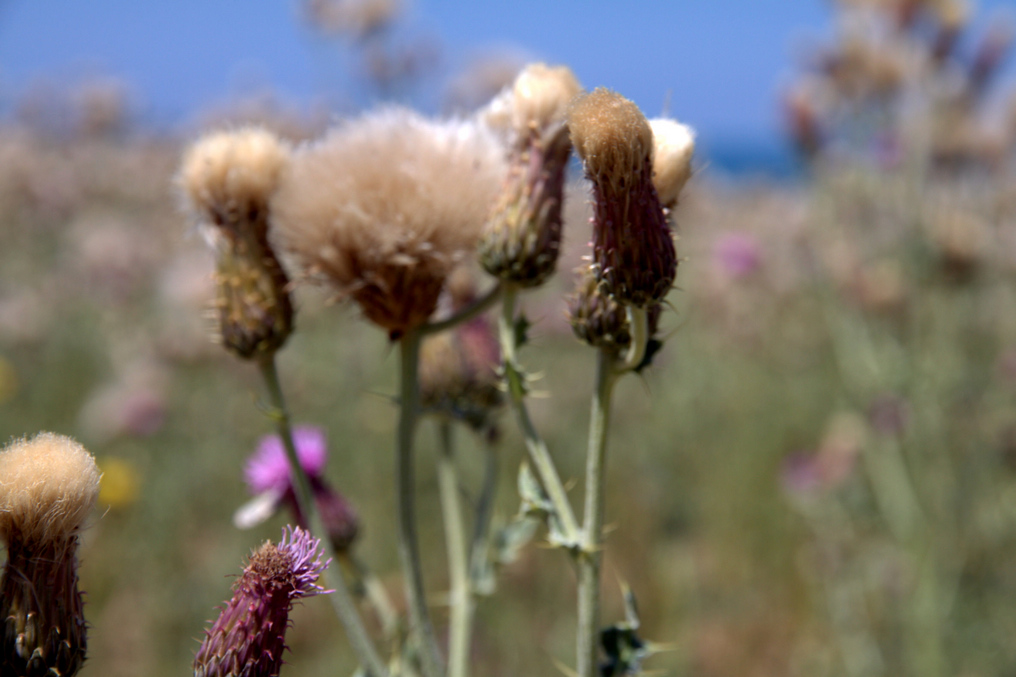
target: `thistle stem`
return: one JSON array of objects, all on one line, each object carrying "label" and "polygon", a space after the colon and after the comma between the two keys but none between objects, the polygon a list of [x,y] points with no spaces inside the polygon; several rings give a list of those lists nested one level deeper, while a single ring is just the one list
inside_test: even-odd
[{"label": "thistle stem", "polygon": [[441,453],[438,465],[438,477],[442,511],[445,529],[450,579],[449,677],[467,677],[472,618],[474,607],[468,569],[468,548],[459,495],[458,475],[455,464],[452,422],[444,419],[438,422],[441,446]]},{"label": "thistle stem", "polygon": [[625,356],[625,361],[624,365],[626,369],[636,369],[641,365],[644,359],[649,336],[647,309],[628,305],[625,309],[630,329],[631,341],[628,352]]},{"label": "thistle stem", "polygon": [[599,625],[600,587],[600,573],[602,558],[602,530],[604,507],[605,464],[612,390],[617,378],[613,356],[606,350],[600,349],[598,353],[595,389],[591,403],[590,426],[587,457],[583,536],[579,566],[577,659],[577,677],[595,677],[597,668],[597,644]]},{"label": "thistle stem", "polygon": [[495,494],[497,488],[498,468],[496,451],[493,442],[488,439],[485,443],[485,469],[482,489],[477,503],[475,520],[470,555],[471,579],[475,581],[476,577],[485,569],[489,551],[490,528]]},{"label": "thistle stem", "polygon": [[418,367],[421,333],[416,329],[410,329],[399,339],[400,355],[400,411],[398,425],[396,464],[396,487],[399,539],[398,550],[401,561],[412,630],[419,642],[420,662],[424,677],[442,677],[444,672],[440,652],[426,602],[415,517],[415,490],[413,449],[414,435],[419,406],[418,379]]},{"label": "thistle stem", "polygon": [[328,597],[345,629],[350,642],[363,666],[372,677],[388,677],[388,671],[369,636],[339,568],[337,556],[319,515],[307,475],[299,462],[290,424],[290,419],[278,376],[274,353],[269,353],[258,359],[258,365],[266,387],[272,408],[268,414],[275,424],[289,463],[298,506],[309,524],[311,533],[319,536],[326,556],[330,561],[325,573],[326,584],[334,590]]},{"label": "thistle stem", "polygon": [[347,570],[357,583],[359,587],[357,594],[367,600],[374,609],[386,639],[393,639],[398,631],[399,617],[385,587],[367,565],[351,551],[339,554],[346,566]]},{"label": "thistle stem", "polygon": [[503,286],[499,283],[493,286],[486,294],[467,307],[451,315],[445,319],[423,325],[418,330],[423,336],[441,332],[450,329],[479,315],[491,307],[500,296]]},{"label": "thistle stem", "polygon": [[562,483],[546,446],[533,425],[524,401],[526,391],[524,377],[517,364],[515,326],[515,307],[517,296],[517,288],[505,282],[502,289],[502,313],[499,325],[499,334],[503,355],[505,377],[509,398],[519,426],[524,436],[526,449],[540,482],[552,503],[565,541],[570,547],[578,547],[581,536],[580,530]]}]

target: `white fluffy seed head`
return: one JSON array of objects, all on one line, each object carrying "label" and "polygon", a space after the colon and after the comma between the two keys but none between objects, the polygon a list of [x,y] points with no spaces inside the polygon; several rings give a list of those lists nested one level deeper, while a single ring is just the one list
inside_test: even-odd
[{"label": "white fluffy seed head", "polygon": [[648,121],[653,133],[655,151],[654,156],[654,181],[661,203],[665,206],[672,206],[677,203],[680,193],[693,172],[691,164],[695,144],[694,133],[691,128],[672,119],[659,118]]},{"label": "white fluffy seed head", "polygon": [[9,544],[14,538],[29,542],[52,542],[72,536],[79,528],[96,502],[100,483],[100,473],[93,457],[84,447],[69,437],[52,433],[43,432],[30,439],[15,440],[0,452],[0,537]]},{"label": "white fluffy seed head", "polygon": [[247,217],[252,209],[263,209],[277,186],[288,159],[289,147],[268,130],[257,127],[246,127],[236,130],[214,132],[203,137],[189,147],[184,157],[177,180],[188,208],[201,220],[219,225]]},{"label": "white fluffy seed head", "polygon": [[318,142],[295,150],[291,168],[271,204],[277,242],[292,254],[305,275],[323,278],[343,296],[356,297],[368,318],[389,330],[398,331],[425,320],[432,312],[445,277],[454,266],[475,252],[482,228],[506,174],[503,148],[489,129],[470,120],[434,121],[406,109],[384,109],[344,123]]}]

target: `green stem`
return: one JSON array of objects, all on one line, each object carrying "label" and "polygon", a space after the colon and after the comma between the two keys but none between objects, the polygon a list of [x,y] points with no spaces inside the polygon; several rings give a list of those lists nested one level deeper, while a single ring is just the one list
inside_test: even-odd
[{"label": "green stem", "polygon": [[438,477],[442,511],[445,528],[450,580],[449,677],[467,677],[472,618],[474,606],[468,571],[468,548],[459,495],[459,485],[454,456],[452,423],[445,419],[439,422],[441,453],[438,465]]},{"label": "green stem", "polygon": [[485,470],[482,488],[477,504],[470,556],[471,568],[472,573],[471,578],[475,579],[485,569],[489,552],[490,528],[492,519],[494,500],[497,487],[498,468],[496,451],[492,441],[486,439],[484,447],[485,459]]},{"label": "green stem", "polygon": [[347,569],[357,582],[361,589],[357,591],[358,596],[362,595],[371,605],[374,609],[386,639],[391,639],[395,638],[399,628],[399,616],[383,584],[367,565],[352,552],[348,551],[339,555],[345,563]]},{"label": "green stem", "polygon": [[423,335],[427,335],[441,332],[454,327],[475,317],[487,310],[496,302],[502,292],[502,287],[499,282],[482,297],[469,306],[442,320],[424,325],[417,330]]},{"label": "green stem", "polygon": [[577,547],[581,536],[577,521],[549,452],[532,422],[524,401],[526,390],[524,374],[519,370],[516,354],[515,319],[515,306],[518,290],[505,282],[502,291],[502,313],[499,325],[499,332],[504,361],[504,369],[509,399],[524,437],[526,449],[540,482],[552,503],[566,546]]},{"label": "green stem", "polygon": [[362,664],[372,677],[388,677],[388,671],[368,634],[344,579],[340,572],[337,556],[318,513],[308,478],[299,461],[293,439],[289,416],[279,380],[273,353],[262,356],[258,363],[273,409],[270,413],[281,439],[290,466],[298,506],[309,524],[311,533],[319,536],[326,556],[331,561],[325,572],[326,584],[334,590],[328,597],[345,629],[352,646]]},{"label": "green stem", "polygon": [[418,378],[418,365],[421,336],[417,330],[409,329],[400,340],[400,412],[398,426],[396,465],[396,487],[399,539],[398,551],[401,561],[412,630],[419,642],[420,661],[424,677],[443,677],[440,652],[426,603],[415,518],[415,487],[413,457],[413,446],[415,427],[419,407]]},{"label": "green stem", "polygon": [[600,348],[598,354],[595,391],[592,399],[587,459],[583,538],[579,569],[577,660],[577,677],[594,677],[597,669],[597,644],[599,625],[600,587],[600,573],[602,558],[602,532],[604,505],[605,463],[612,390],[616,379],[613,357],[609,351]]},{"label": "green stem", "polygon": [[626,313],[630,329],[631,340],[628,352],[625,357],[624,368],[629,369],[635,369],[641,365],[645,357],[649,334],[647,309],[633,306],[626,306]]}]

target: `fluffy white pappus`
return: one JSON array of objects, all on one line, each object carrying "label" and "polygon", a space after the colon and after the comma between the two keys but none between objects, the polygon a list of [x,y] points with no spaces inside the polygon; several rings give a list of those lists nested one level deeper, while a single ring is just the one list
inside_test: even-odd
[{"label": "fluffy white pappus", "polygon": [[503,134],[510,133],[525,139],[531,129],[544,130],[566,119],[569,103],[582,92],[582,87],[571,70],[566,66],[549,66],[543,63],[533,63],[526,66],[517,76],[511,85],[507,87],[480,112],[482,120]]},{"label": "fluffy white pappus", "polygon": [[185,153],[177,179],[186,207],[201,220],[220,226],[250,217],[251,211],[263,209],[277,186],[288,159],[289,147],[271,132],[259,127],[245,127],[240,129],[210,133],[192,144]]},{"label": "fluffy white pappus", "polygon": [[655,152],[654,157],[654,181],[661,203],[665,206],[673,206],[677,203],[680,193],[692,174],[692,161],[695,145],[695,133],[690,127],[668,118],[657,118],[649,121],[653,134]]},{"label": "fluffy white pappus", "polygon": [[76,533],[94,505],[98,495],[101,475],[93,457],[84,447],[69,437],[44,431],[29,439],[15,440],[0,452],[0,535],[9,545],[13,539],[34,543],[56,542],[70,537]]},{"label": "fluffy white pappus", "polygon": [[434,121],[407,109],[388,108],[343,123],[319,141],[294,150],[291,166],[271,203],[274,237],[281,248],[291,253],[305,274],[329,282],[341,295],[356,297],[369,318],[390,329],[405,328],[431,313],[445,276],[457,262],[474,252],[485,221],[506,173],[505,150],[488,126],[473,120]]}]

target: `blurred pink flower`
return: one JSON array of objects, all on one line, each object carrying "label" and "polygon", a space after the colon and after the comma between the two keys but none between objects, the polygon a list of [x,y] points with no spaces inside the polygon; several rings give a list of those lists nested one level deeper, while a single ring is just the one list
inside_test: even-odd
[{"label": "blurred pink flower", "polygon": [[757,239],[751,234],[742,232],[731,232],[721,235],[715,242],[713,250],[714,263],[725,273],[734,279],[741,279],[750,275],[760,268],[762,261],[761,247]]},{"label": "blurred pink flower", "polygon": [[[264,437],[245,465],[244,478],[249,490],[256,497],[240,508],[234,515],[234,524],[240,528],[249,528],[264,521],[273,515],[283,506],[288,507],[299,526],[307,528],[307,520],[297,502],[289,464],[281,438],[277,434]],[[309,480],[316,507],[335,550],[342,552],[352,544],[359,532],[359,517],[348,500],[324,481],[323,473],[327,458],[327,444],[324,430],[313,426],[296,426],[293,430],[294,443],[299,461]]]},{"label": "blurred pink flower", "polygon": [[[281,438],[277,435],[270,435],[262,438],[255,453],[248,459],[244,469],[244,478],[252,494],[259,494],[271,490],[283,493],[291,487],[291,477],[289,464]],[[320,428],[312,426],[297,426],[292,430],[298,458],[302,467],[309,477],[318,479],[322,475],[327,458],[327,446],[324,431]]]}]

